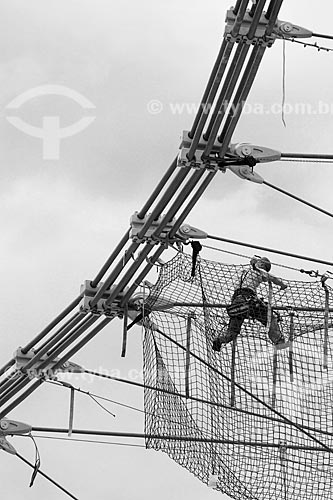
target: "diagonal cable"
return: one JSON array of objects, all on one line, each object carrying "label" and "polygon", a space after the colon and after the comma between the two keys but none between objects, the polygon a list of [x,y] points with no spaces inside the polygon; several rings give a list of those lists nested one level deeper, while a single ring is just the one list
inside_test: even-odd
[{"label": "diagonal cable", "polygon": [[333,218],[333,214],[305,200],[274,185],[266,181],[263,181],[263,184],[295,200],[312,208]]}]

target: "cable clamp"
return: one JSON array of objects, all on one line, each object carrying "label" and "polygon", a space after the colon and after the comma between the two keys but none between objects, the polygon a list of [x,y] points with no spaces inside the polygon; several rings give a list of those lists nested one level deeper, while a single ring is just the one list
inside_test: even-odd
[{"label": "cable clamp", "polygon": [[270,46],[272,45],[277,37],[276,35],[266,36],[266,32],[268,25],[269,21],[265,16],[265,12],[263,12],[260,18],[258,25],[254,34],[250,39],[248,36],[249,32],[253,23],[253,17],[250,16],[249,11],[246,12],[243,19],[238,31],[237,35],[234,35],[233,32],[237,16],[234,14],[233,9],[227,10],[226,20],[225,39],[232,42],[239,43],[241,42],[254,45],[259,43],[263,45]]},{"label": "cable clamp", "polygon": [[[220,165],[216,160],[216,156],[211,156],[204,158],[202,154],[204,147],[200,147],[205,143],[199,143],[197,151],[195,151],[193,158],[189,161],[189,147],[181,147],[177,162],[177,167],[183,167],[190,168],[198,170],[202,169],[210,171],[216,171],[221,170],[225,172],[224,165]],[[219,148],[222,147],[220,143]]]},{"label": "cable clamp", "polygon": [[4,418],[0,420],[0,436],[2,437],[8,435],[21,435],[28,434],[32,431],[32,427],[30,425],[20,422],[12,420],[5,418]]},{"label": "cable clamp", "polygon": [[91,313],[97,316],[105,315],[110,316],[116,317],[117,316],[122,317],[122,309],[119,305],[121,301],[126,290],[118,294],[118,295],[111,304],[106,304],[113,291],[117,285],[115,284],[108,289],[103,293],[101,298],[97,302],[97,304],[93,307],[90,306],[92,300],[104,284],[105,283],[101,282],[95,287],[91,287],[91,280],[85,280],[80,289],[80,293],[83,294],[82,303],[81,301],[80,310],[84,313]]},{"label": "cable clamp", "polygon": [[20,422],[4,418],[0,420],[0,449],[8,453],[15,455],[17,453],[15,449],[7,440],[4,436],[12,435],[10,436],[16,435],[20,435],[31,434],[32,428],[30,425]]},{"label": "cable clamp", "polygon": [[228,153],[235,156],[240,159],[245,159],[249,157],[253,157],[257,163],[267,163],[281,160],[281,152],[264,146],[255,145],[251,143],[246,143],[242,143],[230,144],[228,149]]},{"label": "cable clamp", "polygon": [[[249,178],[246,168],[244,172],[238,167],[251,165],[250,160],[252,161],[252,167],[259,163],[267,163],[277,161],[281,159],[281,152],[262,146],[256,145],[249,143],[240,143],[230,144],[223,159],[220,155],[222,145],[217,139],[212,146],[208,156],[204,156],[203,154],[207,146],[207,141],[203,139],[198,143],[197,148],[194,154],[193,158],[189,159],[189,152],[191,148],[192,142],[188,131],[183,131],[182,140],[180,146],[180,152],[178,158],[178,166],[215,171],[219,170],[225,173],[227,168],[231,170],[242,178]],[[259,177],[254,176],[258,179],[253,182],[259,182]],[[231,167],[235,167],[234,171]]]},{"label": "cable clamp", "polygon": [[[15,364],[15,368],[23,375],[27,375],[31,379],[35,378],[50,379],[54,379],[58,372],[83,373],[84,369],[78,364],[68,361],[64,363],[55,370],[53,367],[59,362],[59,358],[49,360],[47,354],[37,359],[35,363],[33,363],[31,367],[27,369],[24,367],[31,361],[32,361],[36,354],[35,350],[32,349],[26,353],[23,353],[21,347],[19,347],[14,354]],[[46,367],[40,369],[40,367],[43,362],[48,361]]]},{"label": "cable clamp", "polygon": [[146,242],[152,244],[161,243],[165,244],[169,242],[172,243],[176,239],[169,239],[169,233],[173,228],[176,222],[175,218],[168,222],[167,222],[158,236],[153,235],[160,227],[163,222],[164,216],[163,214],[158,218],[152,221],[149,227],[145,231],[144,236],[139,236],[139,235],[151,214],[147,214],[144,218],[139,218],[137,214],[139,212],[135,212],[132,216],[130,220],[130,238],[135,242]]},{"label": "cable clamp", "polygon": [[101,315],[104,311],[103,307],[106,301],[110,295],[110,291],[105,291],[102,296],[98,301],[96,305],[92,308],[90,305],[91,301],[99,291],[104,284],[105,283],[101,282],[95,287],[91,287],[91,280],[85,280],[83,284],[81,285],[80,292],[83,296],[82,301],[80,305],[80,310],[85,313],[89,313],[90,312],[97,315]]}]

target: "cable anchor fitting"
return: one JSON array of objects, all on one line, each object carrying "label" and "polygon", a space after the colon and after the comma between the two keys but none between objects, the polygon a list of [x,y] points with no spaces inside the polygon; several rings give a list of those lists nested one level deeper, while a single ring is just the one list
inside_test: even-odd
[{"label": "cable anchor fitting", "polygon": [[189,167],[216,171],[219,170],[225,173],[227,169],[231,170],[233,173],[243,179],[258,183],[263,183],[264,179],[253,171],[254,166],[259,163],[266,163],[281,160],[281,152],[269,148],[248,143],[242,143],[230,144],[227,150],[225,157],[220,157],[221,143],[217,140],[212,147],[209,156],[202,157],[208,142],[204,140],[200,141],[192,159],[189,159],[189,153],[192,142],[188,132],[184,130],[177,163],[179,167]]},{"label": "cable anchor fitting", "polygon": [[313,32],[307,29],[289,22],[281,21],[277,20],[274,30],[274,34],[279,38],[310,38],[313,36]]},{"label": "cable anchor fitting", "polygon": [[194,240],[202,239],[206,239],[209,235],[205,232],[188,224],[184,224],[179,228],[178,233],[182,238],[187,239],[196,239]]},{"label": "cable anchor fitting", "polygon": [[32,430],[31,426],[27,424],[5,418],[0,420],[0,449],[8,453],[15,455],[17,453],[15,449],[7,440],[5,436],[10,436],[19,435],[30,434]]}]

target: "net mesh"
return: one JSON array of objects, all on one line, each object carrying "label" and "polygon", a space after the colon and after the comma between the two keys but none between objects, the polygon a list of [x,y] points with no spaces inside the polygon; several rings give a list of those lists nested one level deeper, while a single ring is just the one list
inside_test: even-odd
[{"label": "net mesh", "polygon": [[[285,339],[290,340],[289,347],[280,350],[275,348],[269,339],[266,327],[257,321],[246,319],[236,340],[223,346],[220,353],[212,349],[212,340],[227,329],[229,318],[224,307],[228,305],[246,266],[222,264],[198,259],[195,276],[191,277],[192,259],[188,255],[178,254],[175,258],[161,267],[159,277],[145,303],[145,318],[144,361],[145,384],[152,388],[145,388],[145,427],[147,448],[161,450],[204,482],[235,499],[293,499],[311,500],[329,498],[332,490],[333,406],[331,329],[333,324],[332,313],[329,309],[330,288],[318,282],[285,281],[289,287],[283,291],[273,285],[272,311],[278,311],[281,320],[279,324]],[[257,293],[267,302],[269,295],[268,284],[261,284]]]}]

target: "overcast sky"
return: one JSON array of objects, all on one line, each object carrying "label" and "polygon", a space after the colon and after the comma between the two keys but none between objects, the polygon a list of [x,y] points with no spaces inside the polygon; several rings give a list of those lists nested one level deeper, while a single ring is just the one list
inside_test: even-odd
[{"label": "overcast sky", "polygon": [[[81,282],[94,276],[128,227],[130,215],[141,207],[177,153],[181,131],[190,129],[194,118],[191,106],[199,103],[221,43],[225,14],[231,3],[225,0],[125,0],[118,2],[111,0],[31,0],[1,0],[0,43],[1,229],[1,365],[9,359],[16,348],[30,340],[77,295]],[[332,153],[333,114],[332,71],[333,54],[286,43],[286,99],[292,111],[286,115],[286,129],[276,108],[282,100],[282,42],[278,41],[266,54],[249,100],[252,106],[265,105],[266,113],[244,113],[232,142],[250,142],[286,152]],[[123,499],[200,500],[221,497],[162,454],[140,448],[63,442],[39,439],[38,443],[42,458],[42,468],[81,499]],[[330,260],[333,240],[329,218],[261,186],[245,182],[229,173],[219,175],[186,221],[213,234]],[[257,171],[268,181],[331,211],[333,171],[330,165],[275,162],[257,167]],[[142,369],[140,328],[132,329],[127,358],[120,359],[122,323],[115,321],[74,358],[76,362],[88,368],[117,370],[122,377],[134,377]],[[37,426],[66,426],[68,421],[68,394],[65,390],[45,384],[11,414],[12,418]],[[1,490],[7,500],[59,500],[63,494],[39,476],[33,488],[28,488],[30,470],[14,457],[0,452]],[[76,135],[61,140],[58,159],[43,159],[42,139],[26,135],[6,120],[12,114],[39,128],[45,116],[59,116],[61,128],[85,117],[96,117],[90,126]],[[83,396],[77,399],[75,422],[76,427],[136,432],[143,432],[143,414],[113,405],[114,420]],[[332,1],[285,0],[279,17],[319,32],[330,33],[333,10]],[[124,389],[111,382],[76,378],[74,383],[87,390],[142,409],[143,403],[141,389]],[[28,101],[15,111],[6,107],[20,94],[41,85],[61,85],[76,91],[96,106],[86,110],[65,96],[42,96]],[[22,454],[33,460],[33,446],[25,437],[10,440]],[[313,112],[304,114],[294,112],[298,104],[311,104]],[[149,112],[150,101],[159,101],[163,110],[157,114]],[[225,256],[226,262],[245,263],[241,258]],[[222,260],[224,256],[206,252],[203,257]],[[284,276],[302,280],[302,275],[284,272]],[[294,261],[281,258],[277,262],[294,265]]]}]

